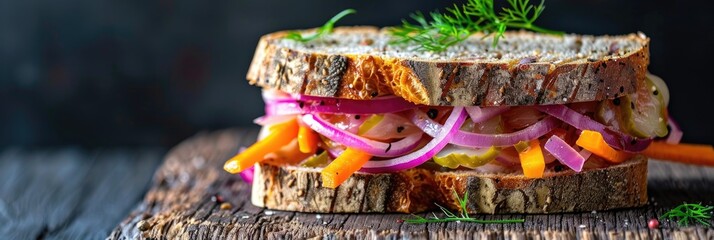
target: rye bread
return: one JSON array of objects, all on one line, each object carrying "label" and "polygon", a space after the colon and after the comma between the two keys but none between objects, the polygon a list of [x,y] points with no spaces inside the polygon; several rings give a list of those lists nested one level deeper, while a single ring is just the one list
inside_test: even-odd
[{"label": "rye bread", "polygon": [[557,36],[526,32],[508,32],[495,48],[491,46],[491,38],[475,35],[439,54],[418,49],[416,45],[389,45],[390,37],[386,30],[373,27],[340,27],[328,36],[306,43],[295,42],[284,38],[288,31],[277,32],[263,36],[258,45],[247,76],[251,84],[293,93],[353,99],[368,99],[385,95],[397,95],[416,104],[450,106],[509,106],[559,104],[609,99],[635,92],[637,83],[643,81],[649,61],[649,39],[642,33],[619,36],[601,36],[571,35]]},{"label": "rye bread", "polygon": [[578,174],[570,170],[555,172],[549,169],[541,179],[529,179],[520,174],[481,174],[474,171],[459,171],[439,172],[423,169],[410,169],[402,172],[376,174],[356,173],[336,189],[325,188],[321,187],[320,169],[260,164],[256,165],[251,199],[254,205],[271,209],[306,212],[336,213],[396,212],[411,213],[437,209],[435,203],[454,209],[458,206],[453,194],[454,189],[461,197],[467,190],[469,194],[468,209],[470,213],[551,213],[591,211],[643,206],[647,201],[647,158],[640,154],[624,163],[601,169],[586,170]]}]

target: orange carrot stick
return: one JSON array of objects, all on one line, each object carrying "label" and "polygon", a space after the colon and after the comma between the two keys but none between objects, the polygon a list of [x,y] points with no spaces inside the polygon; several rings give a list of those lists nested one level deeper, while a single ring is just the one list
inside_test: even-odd
[{"label": "orange carrot stick", "polygon": [[576,142],[577,145],[587,150],[600,157],[613,163],[620,163],[632,157],[632,154],[616,150],[608,145],[604,140],[602,136],[599,132],[588,130],[583,130]]},{"label": "orange carrot stick", "polygon": [[298,134],[298,144],[300,152],[305,153],[309,153],[314,154],[317,150],[318,145],[319,137],[313,130],[306,126],[300,126]]},{"label": "orange carrot stick", "polygon": [[701,165],[714,166],[714,148],[712,145],[690,144],[669,144],[662,142],[652,142],[648,148],[643,151],[643,154],[651,158],[676,162]]},{"label": "orange carrot stick", "polygon": [[303,153],[299,148],[299,144],[297,139],[293,139],[290,143],[282,147],[276,151],[265,155],[263,160],[260,162],[264,163],[278,166],[287,165],[294,165],[304,160],[315,153]]},{"label": "orange carrot stick", "polygon": [[361,168],[371,157],[369,154],[352,148],[347,148],[344,152],[323,169],[321,173],[322,179],[322,186],[328,188],[336,188],[346,180],[355,172]]},{"label": "orange carrot stick", "polygon": [[536,138],[528,143],[528,147],[519,151],[519,156],[524,175],[529,178],[542,178],[545,168],[545,163],[543,154],[539,142]]},{"label": "orange carrot stick", "polygon": [[252,166],[257,162],[263,160],[266,154],[277,151],[282,147],[288,144],[297,136],[298,130],[298,125],[297,120],[293,119],[285,122],[274,125],[269,128],[270,132],[266,137],[251,146],[241,153],[238,154],[227,161],[224,165],[225,170],[231,173],[238,173]]}]

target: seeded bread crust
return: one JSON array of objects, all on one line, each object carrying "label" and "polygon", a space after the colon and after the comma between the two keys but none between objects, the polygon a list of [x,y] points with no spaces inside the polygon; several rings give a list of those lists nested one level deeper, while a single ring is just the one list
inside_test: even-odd
[{"label": "seeded bread crust", "polygon": [[378,174],[356,173],[336,189],[323,188],[320,175],[320,169],[286,166],[282,167],[264,164],[256,165],[251,199],[254,205],[271,209],[306,212],[333,213],[397,212],[412,213],[436,209],[435,203],[454,209],[459,209],[453,194],[454,189],[462,197],[465,191],[469,192],[468,209],[470,213],[549,213],[578,212],[644,206],[647,201],[647,158],[639,155],[626,162],[603,169],[594,169],[576,173],[570,170],[558,172],[547,171],[542,179],[529,179],[519,174],[483,174],[471,171],[436,172],[423,169],[411,169],[399,172]]},{"label": "seeded bread crust", "polygon": [[[618,36],[597,36],[575,35],[556,36],[525,32],[508,32],[495,48],[491,46],[491,38],[476,35],[442,53],[436,53],[419,50],[416,46],[388,44],[390,38],[386,30],[373,27],[339,27],[329,36],[307,43],[301,43],[283,38],[288,31],[277,32],[263,36],[258,45],[247,76],[251,84],[292,93],[352,99],[368,99],[385,95],[396,95],[418,104],[441,106],[511,106],[560,104],[609,99],[635,92],[637,85],[643,81],[649,61],[649,39],[641,33]],[[315,29],[302,31],[309,34]]]}]

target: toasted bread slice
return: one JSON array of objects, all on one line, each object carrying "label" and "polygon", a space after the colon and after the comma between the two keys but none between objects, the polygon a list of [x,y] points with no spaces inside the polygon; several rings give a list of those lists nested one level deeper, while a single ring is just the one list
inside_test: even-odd
[{"label": "toasted bread slice", "polygon": [[373,174],[363,173],[356,173],[336,189],[325,188],[321,187],[320,169],[290,166],[256,165],[252,194],[252,203],[257,206],[280,210],[327,213],[401,212],[412,213],[436,209],[435,203],[454,209],[458,209],[457,201],[453,193],[455,190],[461,197],[468,190],[468,210],[472,213],[553,213],[601,210],[642,206],[647,203],[647,158],[640,154],[624,163],[605,168],[588,170],[578,173],[568,170],[559,172],[547,171],[542,179],[529,179],[519,174],[485,174],[474,171],[460,171],[438,172],[418,168],[392,173]]},{"label": "toasted bread slice", "polygon": [[353,99],[369,99],[384,95],[396,95],[418,104],[448,106],[510,106],[560,104],[610,99],[635,92],[637,84],[644,79],[649,60],[649,39],[641,33],[620,36],[550,35],[527,32],[507,32],[497,45],[493,48],[491,37],[484,37],[477,34],[441,53],[430,52],[418,49],[417,45],[401,45],[389,44],[390,36],[386,30],[373,27],[340,27],[334,33],[314,41],[302,43],[284,38],[288,31],[274,33],[261,37],[247,76],[251,84],[292,93]]}]

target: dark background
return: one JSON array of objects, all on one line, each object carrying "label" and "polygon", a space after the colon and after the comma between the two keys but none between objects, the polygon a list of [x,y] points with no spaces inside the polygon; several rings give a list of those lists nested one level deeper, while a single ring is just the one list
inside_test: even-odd
[{"label": "dark background", "polygon": [[[452,1],[305,0],[301,1],[247,0],[218,1],[149,0],[0,0],[0,146],[58,146],[73,145],[87,147],[128,146],[172,146],[181,140],[202,130],[252,125],[252,120],[263,113],[258,87],[248,86],[245,75],[258,39],[263,34],[283,29],[316,27],[344,8],[355,8],[359,12],[342,20],[338,25],[369,25],[386,26],[398,24],[401,18],[416,10],[427,11],[450,5]],[[652,38],[650,71],[663,77],[670,87],[672,98],[669,111],[685,129],[684,141],[713,143],[714,134],[712,64],[714,50],[712,34],[713,15],[706,1],[548,0],[539,25],[568,32],[588,34],[621,34],[642,31]]]}]

